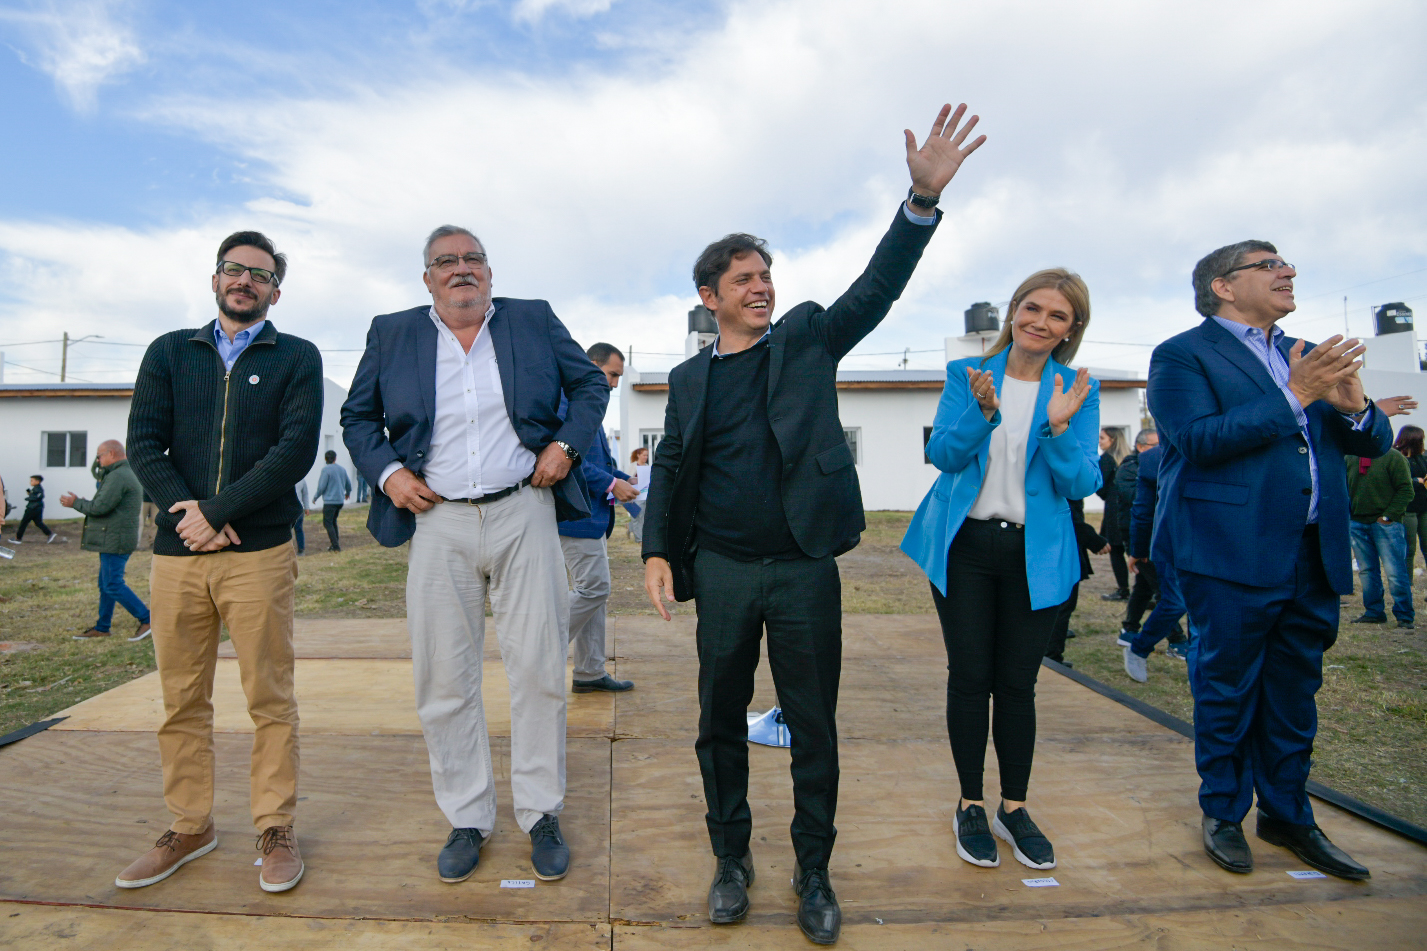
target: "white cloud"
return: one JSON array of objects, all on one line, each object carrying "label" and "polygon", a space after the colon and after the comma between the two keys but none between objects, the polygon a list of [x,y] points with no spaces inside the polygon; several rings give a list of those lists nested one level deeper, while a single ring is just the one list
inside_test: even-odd
[{"label": "white cloud", "polygon": [[76,2],[44,1],[24,10],[0,10],[0,19],[14,23],[29,39],[28,49],[20,53],[24,60],[52,77],[59,89],[72,106],[82,111],[94,108],[98,88],[145,61],[145,56],[130,25],[122,21],[127,4],[107,0],[83,0]]},{"label": "white cloud", "polygon": [[614,0],[517,0],[512,13],[512,18],[518,22],[535,22],[551,11],[559,11],[574,17],[586,17],[609,11]]},{"label": "white cloud", "polygon": [[[1057,263],[1081,271],[1093,291],[1096,340],[1155,341],[1194,322],[1187,277],[1195,259],[1218,245],[1250,235],[1274,240],[1299,267],[1305,297],[1427,264],[1427,171],[1423,68],[1411,46],[1427,17],[1414,3],[1264,4],[1246,21],[1242,6],[1224,1],[1177,7],[1131,3],[962,5],[916,0],[876,6],[849,0],[735,3],[717,28],[684,40],[659,69],[586,68],[557,76],[500,74],[436,64],[421,80],[388,85],[354,75],[345,94],[280,101],[236,139],[221,104],[200,96],[171,96],[150,107],[143,120],[202,136],[239,153],[272,197],[202,215],[178,227],[145,230],[0,221],[0,246],[19,298],[0,306],[0,334],[26,340],[24,326],[110,327],[134,340],[208,317],[212,247],[236,227],[261,227],[294,261],[274,320],[329,347],[359,347],[370,316],[421,302],[419,243],[430,228],[447,220],[472,227],[492,251],[497,293],[550,299],[580,341],[603,339],[649,353],[681,352],[685,312],[695,301],[687,270],[704,243],[734,229],[772,238],[781,311],[808,297],[830,303],[862,269],[906,188],[901,127],[923,134],[941,101],[964,99],[982,116],[989,143],[971,158],[944,198],[947,217],[900,304],[861,350],[930,349],[961,329],[961,313],[973,300],[1001,301],[1028,272]],[[1143,368],[1147,350],[1087,345],[1085,362]],[[1304,332],[1336,330],[1305,305]],[[334,355],[332,377],[347,379],[356,355]],[[93,261],[108,257],[144,265],[116,272]]]}]

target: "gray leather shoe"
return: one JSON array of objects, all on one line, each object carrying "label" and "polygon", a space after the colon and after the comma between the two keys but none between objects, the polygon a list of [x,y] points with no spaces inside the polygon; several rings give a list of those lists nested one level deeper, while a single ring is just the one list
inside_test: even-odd
[{"label": "gray leather shoe", "polygon": [[532,846],[531,861],[536,878],[547,881],[562,879],[568,873],[570,854],[559,827],[558,818],[554,815],[546,814],[531,828],[530,835]]},{"label": "gray leather shoe", "polygon": [[588,681],[572,680],[572,692],[581,693],[599,691],[618,692],[627,691],[634,686],[633,682],[618,680],[607,674],[596,680]]},{"label": "gray leather shoe", "polygon": [[741,859],[730,856],[719,857],[716,872],[708,893],[709,920],[715,924],[724,924],[742,921],[747,915],[749,908],[747,889],[754,881],[755,874],[750,850]]}]

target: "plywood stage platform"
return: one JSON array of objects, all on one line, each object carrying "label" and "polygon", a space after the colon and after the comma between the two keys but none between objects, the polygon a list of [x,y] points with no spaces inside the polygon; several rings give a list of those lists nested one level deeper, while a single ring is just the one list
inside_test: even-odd
[{"label": "plywood stage platform", "polygon": [[[610,625],[611,666],[638,686],[624,695],[570,696],[567,801],[562,823],[573,854],[568,878],[529,889],[501,888],[502,879],[530,879],[529,848],[509,809],[508,690],[491,636],[483,676],[502,811],[477,873],[459,886],[439,883],[433,862],[448,829],[432,798],[425,746],[413,710],[409,646],[403,621],[309,621],[298,624],[296,678],[303,724],[299,832],[308,873],[294,892],[271,896],[257,889],[247,779],[250,726],[232,657],[220,658],[216,686],[220,847],[161,884],[132,892],[115,889],[112,878],[166,828],[154,731],[162,708],[155,674],[74,706],[63,724],[0,751],[0,949],[339,948],[764,949],[811,947],[794,925],[788,751],[753,747],[751,757],[757,875],[748,922],[714,929],[704,915],[711,868],[693,740],[697,719],[692,619],[617,618]],[[957,859],[950,829],[957,789],[944,726],[945,655],[933,616],[847,616],[840,714],[842,784],[832,878],[845,914],[842,948],[857,949],[1337,948],[1376,951],[1427,946],[1427,850],[1325,804],[1315,804],[1323,829],[1374,871],[1370,883],[1295,879],[1286,873],[1303,868],[1288,852],[1253,840],[1258,869],[1246,877],[1221,872],[1201,851],[1191,742],[1048,670],[1042,670],[1032,812],[1057,847],[1056,887],[1026,887],[1035,873],[1006,856],[998,869],[977,869]],[[753,709],[774,703],[765,664]]]}]

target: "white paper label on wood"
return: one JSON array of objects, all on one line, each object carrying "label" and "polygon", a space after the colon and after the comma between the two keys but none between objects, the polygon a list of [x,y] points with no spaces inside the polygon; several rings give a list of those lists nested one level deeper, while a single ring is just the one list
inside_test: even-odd
[{"label": "white paper label on wood", "polygon": [[1028,887],[1036,888],[1043,887],[1056,887],[1060,884],[1054,877],[1047,877],[1041,878],[1023,879],[1023,884]]},{"label": "white paper label on wood", "polygon": [[501,888],[535,888],[535,880],[501,880]]},{"label": "white paper label on wood", "polygon": [[254,861],[254,866],[260,866],[264,863],[261,857]]},{"label": "white paper label on wood", "polygon": [[1295,879],[1302,880],[1323,879],[1327,877],[1324,873],[1314,870],[1293,870],[1286,872],[1289,876]]}]

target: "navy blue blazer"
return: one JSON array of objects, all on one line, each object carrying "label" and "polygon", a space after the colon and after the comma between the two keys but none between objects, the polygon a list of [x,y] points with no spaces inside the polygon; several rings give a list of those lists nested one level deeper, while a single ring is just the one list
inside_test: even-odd
[{"label": "navy blue blazer", "polygon": [[1165,449],[1161,444],[1139,453],[1136,487],[1132,505],[1127,516],[1126,533],[1128,541],[1128,555],[1137,558],[1149,558],[1154,518],[1158,503],[1158,473]]},{"label": "navy blue blazer", "polygon": [[[587,449],[582,449],[581,473],[586,485],[590,515],[584,519],[560,522],[558,533],[563,536],[590,538],[608,537],[613,530],[615,502],[608,498],[608,489],[615,478],[628,480],[630,476],[617,467],[602,426],[596,428],[595,439]],[[566,413],[562,407],[561,416]]]},{"label": "navy blue blazer", "polygon": [[[1158,472],[1159,501],[1151,546],[1151,560],[1173,564],[1174,568],[1257,587],[1274,587],[1290,581],[1308,513],[1311,491],[1309,456],[1292,408],[1259,359],[1239,340],[1209,317],[1201,325],[1167,340],[1153,352],[1148,381],[1148,405],[1159,426],[1164,453]],[[1392,434],[1388,419],[1374,407],[1362,432],[1324,400],[1305,407],[1319,479],[1318,523],[1323,565],[1331,588],[1341,596],[1352,592],[1349,534],[1349,505],[1344,454],[1378,457],[1391,448]],[[1285,356],[1296,340],[1285,335],[1278,343]]]},{"label": "navy blue blazer", "polygon": [[[496,298],[489,325],[507,411],[520,443],[537,455],[554,440],[563,441],[578,449],[590,445],[603,419],[610,393],[606,379],[570,335],[546,301]],[[438,335],[427,304],[397,313],[377,316],[369,329],[366,346],[341,413],[344,441],[357,468],[374,487],[390,462],[398,462],[421,474],[430,448],[435,408],[435,382]],[[411,537],[416,524],[413,512],[395,507],[383,492],[373,491],[367,527],[383,546],[396,547]],[[557,520],[582,519],[590,514],[584,481],[578,467],[554,487]],[[559,414],[562,394],[569,399],[569,412],[563,420]]]}]

